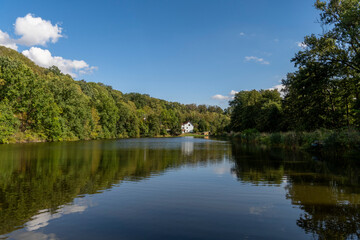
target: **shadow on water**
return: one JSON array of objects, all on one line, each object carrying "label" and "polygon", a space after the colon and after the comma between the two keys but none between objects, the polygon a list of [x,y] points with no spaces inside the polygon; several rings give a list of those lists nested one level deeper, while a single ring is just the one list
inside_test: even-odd
[{"label": "shadow on water", "polygon": [[282,149],[269,149],[259,146],[249,146],[233,143],[232,146],[232,156],[235,164],[232,170],[240,181],[247,182],[254,184],[268,184],[279,185],[285,182],[287,194],[286,198],[290,200],[293,205],[298,206],[303,212],[296,221],[297,226],[301,227],[306,233],[310,233],[317,239],[360,239],[360,162],[355,160],[343,159],[324,159],[320,161],[315,157],[303,152],[286,151]]},{"label": "shadow on water", "polygon": [[[0,146],[0,235],[5,235],[22,228],[34,229],[38,228],[33,220],[35,215],[50,219],[72,212],[84,211],[84,207],[76,204],[69,204],[87,194],[96,194],[127,181],[136,182],[166,173],[170,170],[185,167],[204,167],[228,160],[232,164],[231,172],[241,183],[248,183],[254,186],[266,186],[285,187],[287,200],[303,211],[296,221],[298,227],[320,239],[335,239],[360,238],[360,165],[358,161],[342,160],[319,160],[306,153],[285,151],[281,149],[269,149],[258,146],[247,146],[232,142],[195,139],[174,138],[172,139],[140,139],[96,141],[61,143],[24,144]],[[45,208],[49,212],[42,212]]]}]

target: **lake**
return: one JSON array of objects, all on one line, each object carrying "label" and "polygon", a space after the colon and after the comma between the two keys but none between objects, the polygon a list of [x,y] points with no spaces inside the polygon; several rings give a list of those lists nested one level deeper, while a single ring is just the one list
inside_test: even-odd
[{"label": "lake", "polygon": [[326,160],[300,152],[292,152],[279,149],[269,149],[259,146],[246,146],[236,142],[185,137],[175,138],[136,139],[0,145],[0,239],[347,239],[360,238],[360,163],[348,160]]}]

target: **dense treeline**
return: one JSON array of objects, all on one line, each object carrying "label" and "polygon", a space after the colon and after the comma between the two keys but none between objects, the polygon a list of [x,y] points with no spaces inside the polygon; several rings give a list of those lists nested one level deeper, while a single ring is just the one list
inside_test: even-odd
[{"label": "dense treeline", "polygon": [[230,107],[228,111],[231,115],[231,123],[230,128],[234,131],[243,131],[247,129],[255,129],[262,132],[293,131],[313,131],[317,129],[323,129],[360,128],[360,5],[359,0],[335,0],[323,1],[317,0],[315,4],[316,9],[320,10],[320,20],[323,30],[323,34],[306,36],[303,45],[303,49],[296,54],[292,61],[298,69],[293,73],[289,73],[286,79],[282,82],[284,86],[282,99],[276,90],[244,91],[237,93],[234,100],[230,102]]},{"label": "dense treeline", "polygon": [[209,131],[216,135],[227,131],[242,132],[249,129],[262,132],[297,131],[314,131],[318,129],[360,129],[360,0],[333,0],[325,1],[316,0],[315,7],[321,11],[320,21],[324,30],[322,34],[306,36],[302,45],[303,49],[296,54],[292,61],[298,69],[293,73],[289,73],[282,83],[284,87],[282,94],[276,90],[240,91],[230,103],[230,107],[224,111],[219,107],[193,104],[187,105],[153,98],[148,95],[133,93],[125,94],[101,83],[94,83],[74,80],[71,76],[62,74],[57,67],[45,69],[38,66],[18,52],[0,46],[0,142],[45,140],[52,141],[87,139],[135,137],[145,136],[174,135],[180,134],[182,122],[191,121],[198,132]]},{"label": "dense treeline", "polygon": [[235,95],[235,99],[230,102],[230,107],[228,110],[231,114],[231,129],[237,132],[242,131],[248,129],[257,129],[258,131],[265,132],[277,131],[281,130],[282,126],[282,120],[283,116],[281,102],[281,98],[280,93],[276,90],[254,90],[250,91],[241,91]]},{"label": "dense treeline", "polygon": [[360,28],[360,8],[359,1],[349,0],[337,1],[333,0],[328,2],[317,1],[315,7],[321,11],[320,20],[325,32],[318,36],[312,35],[305,37],[304,43],[307,47],[298,53],[292,60],[298,68],[296,72],[288,75],[287,79],[282,82],[286,87],[285,91],[286,95],[285,100],[285,111],[291,122],[301,128],[310,130],[322,127],[329,128],[338,128],[346,126],[353,126],[359,128],[360,124]]},{"label": "dense treeline", "polygon": [[229,118],[220,107],[190,104],[186,105],[174,102],[169,102],[151,97],[145,94],[131,93],[125,94],[101,83],[97,83],[81,81],[75,81],[71,76],[62,74],[57,67],[41,68],[22,55],[15,51],[4,47],[0,47],[0,142],[33,141],[54,141],[88,139],[138,137],[146,137],[164,135],[176,135],[181,133],[181,122],[190,121],[194,124],[196,131],[210,131],[215,134],[221,133],[228,124]]}]

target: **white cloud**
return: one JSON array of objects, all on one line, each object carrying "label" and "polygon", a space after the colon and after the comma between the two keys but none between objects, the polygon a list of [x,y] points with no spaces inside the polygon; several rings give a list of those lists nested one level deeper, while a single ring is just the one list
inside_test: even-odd
[{"label": "white cloud", "polygon": [[231,90],[230,95],[233,96],[238,93],[237,91],[233,90]]},{"label": "white cloud", "polygon": [[[9,34],[0,30],[0,45],[17,50],[18,50],[18,45],[34,46],[35,45],[45,45],[49,42],[56,43],[60,37],[64,37],[61,35],[62,29],[57,24],[53,25],[50,21],[42,19],[41,17],[36,17],[30,13],[23,17],[18,17],[14,25],[15,27],[15,33],[21,37],[18,39],[14,39],[9,36]],[[43,49],[36,47],[32,47],[28,50],[25,50],[21,53],[30,59],[40,66],[45,67],[56,66],[65,74],[69,74],[75,78],[78,74],[88,74],[93,72],[97,67],[88,65],[84,60],[75,60],[65,59],[59,56],[52,56],[49,50]]]},{"label": "white cloud", "polygon": [[28,46],[40,45],[44,45],[48,42],[56,43],[61,36],[62,29],[57,24],[53,25],[50,21],[41,19],[40,17],[35,17],[30,13],[23,17],[17,17],[15,24],[15,33],[22,37],[16,41],[20,44]]},{"label": "white cloud", "polygon": [[87,208],[89,206],[83,205],[79,205],[76,204],[72,205],[62,205],[54,214],[52,213],[47,209],[45,209],[39,212],[39,214],[32,217],[32,220],[28,221],[25,225],[27,230],[30,231],[38,230],[40,228],[44,227],[48,225],[50,220],[56,219],[68,214],[75,213],[79,213],[84,212]]},{"label": "white cloud", "polygon": [[285,86],[281,84],[277,85],[276,85],[271,88],[269,88],[269,90],[273,90],[277,89],[279,92],[285,88]]},{"label": "white cloud", "polygon": [[223,175],[229,172],[231,172],[231,169],[229,167],[225,166],[218,166],[220,167],[216,167],[213,169],[215,174],[219,175]]},{"label": "white cloud", "polygon": [[15,40],[10,38],[9,34],[0,30],[0,45],[3,46],[16,50],[18,49],[17,44],[16,46]]},{"label": "white cloud", "polygon": [[252,61],[256,62],[261,64],[268,65],[271,63],[267,61],[266,62],[263,58],[259,58],[255,56],[246,56],[245,59],[245,61],[249,62]]},{"label": "white cloud", "polygon": [[281,97],[284,97],[285,96],[284,92],[281,91],[286,87],[284,85],[280,84],[278,85],[276,85],[271,88],[268,89],[271,90],[275,90],[275,89],[279,91],[277,92],[280,92]]},{"label": "white cloud", "polygon": [[308,46],[303,42],[296,42],[297,46],[303,49],[306,49]]},{"label": "white cloud", "polygon": [[231,98],[228,96],[226,96],[219,94],[212,96],[212,99],[217,100],[221,100],[221,101],[225,100],[229,100]]},{"label": "white cloud", "polygon": [[[218,94],[211,97],[212,99],[222,101],[229,101],[234,99],[236,94],[239,92],[232,89],[228,95],[224,95]],[[284,85],[280,84],[278,85],[276,85],[268,89],[269,90],[275,90],[275,89],[279,91],[282,98],[283,96],[284,98],[284,92],[281,91],[286,87]],[[249,90],[245,90],[243,91],[247,91]]]},{"label": "white cloud", "polygon": [[40,66],[45,67],[57,66],[64,74],[69,74],[74,77],[76,77],[78,73],[83,74],[90,73],[98,67],[90,67],[85,61],[81,60],[73,60],[65,59],[61,57],[57,56],[52,56],[49,50],[43,49],[36,47],[32,47],[29,49],[21,53],[30,59]]},{"label": "white cloud", "polygon": [[244,32],[240,32],[239,35],[240,36],[245,36],[245,33]]},{"label": "white cloud", "polygon": [[239,92],[236,92],[238,91],[232,90],[231,91],[228,95],[228,96],[223,95],[219,94],[212,96],[211,98],[215,100],[225,101],[226,100],[230,100],[234,99],[235,94]]},{"label": "white cloud", "polygon": [[23,231],[16,231],[9,235],[9,239],[20,240],[57,240],[60,238],[57,238],[55,234],[51,233],[47,234],[39,232]]}]

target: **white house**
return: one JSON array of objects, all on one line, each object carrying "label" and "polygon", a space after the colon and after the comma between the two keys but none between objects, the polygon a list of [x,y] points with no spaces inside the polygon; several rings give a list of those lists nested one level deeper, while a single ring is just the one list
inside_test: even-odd
[{"label": "white house", "polygon": [[182,129],[182,133],[192,133],[194,129],[194,127],[190,121],[187,122],[182,124],[181,129]]}]

